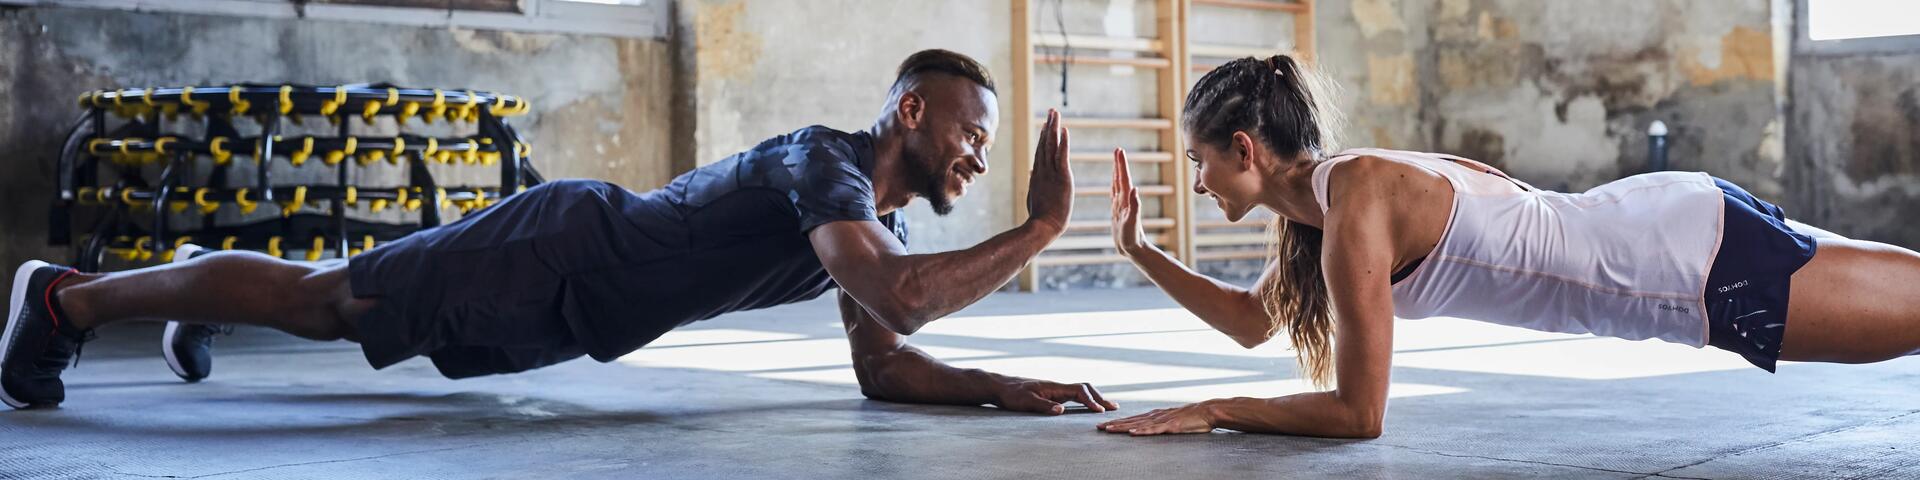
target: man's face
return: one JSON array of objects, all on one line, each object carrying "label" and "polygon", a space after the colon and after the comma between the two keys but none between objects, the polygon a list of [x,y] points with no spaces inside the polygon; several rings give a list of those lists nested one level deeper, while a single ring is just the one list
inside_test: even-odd
[{"label": "man's face", "polygon": [[945,215],[951,211],[954,199],[964,195],[968,186],[988,171],[987,160],[998,118],[997,103],[993,93],[978,85],[959,77],[935,76],[920,84],[913,92],[922,98],[925,106],[905,136],[903,158],[911,188],[920,196],[927,199],[936,214]]}]

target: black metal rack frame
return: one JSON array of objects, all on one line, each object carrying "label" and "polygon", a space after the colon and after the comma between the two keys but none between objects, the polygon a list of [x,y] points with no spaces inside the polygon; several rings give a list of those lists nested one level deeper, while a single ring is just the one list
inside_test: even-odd
[{"label": "black metal rack frame", "polygon": [[[525,98],[482,91],[406,88],[383,84],[332,86],[242,84],[229,86],[128,89],[89,92],[78,97],[85,112],[75,122],[57,161],[55,195],[51,202],[49,244],[72,245],[73,222],[84,212],[99,214],[70,263],[84,271],[98,271],[107,252],[131,261],[168,260],[177,246],[197,238],[212,248],[257,250],[280,256],[284,246],[307,246],[306,260],[319,260],[328,249],[339,259],[418,230],[439,225],[441,208],[459,208],[463,213],[482,208],[545,180],[532,165],[532,149],[502,117],[526,114],[532,107]],[[354,136],[349,114],[369,124],[385,116],[404,128],[413,121],[471,123],[478,128],[473,136],[450,138],[403,134],[389,137]],[[428,164],[498,167],[498,185],[440,186],[427,168]],[[287,185],[274,183],[269,165],[280,160],[298,168],[311,160],[334,170],[334,184]],[[348,184],[351,169],[383,161],[407,168],[407,186],[375,187]],[[420,213],[418,222],[398,224],[347,219],[346,212],[364,203],[376,213],[390,206]],[[212,214],[227,204],[249,214],[264,203],[281,209],[280,218],[230,225],[216,225]],[[304,117],[324,117],[334,128],[336,136],[281,137],[282,122],[304,123]],[[244,188],[185,185],[185,174],[198,158],[210,158],[214,167],[209,184],[242,183]],[[183,116],[208,124],[202,139],[166,134],[162,126]],[[237,157],[251,157],[257,166],[253,178],[230,183],[227,170]],[[202,215],[198,227],[171,226],[170,217],[196,207]],[[240,136],[232,120],[250,116],[261,128],[257,136]],[[311,203],[328,205],[326,214],[300,212]],[[100,185],[102,174],[111,171],[118,180],[112,185]],[[150,166],[160,166],[158,178],[142,173]],[[110,130],[109,117],[126,120]]]}]

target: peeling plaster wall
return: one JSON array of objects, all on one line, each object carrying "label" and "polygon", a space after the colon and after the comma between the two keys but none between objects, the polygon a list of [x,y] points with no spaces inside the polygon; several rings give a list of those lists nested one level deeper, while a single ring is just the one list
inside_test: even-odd
[{"label": "peeling plaster wall", "polygon": [[29,258],[67,258],[60,249],[45,247],[47,200],[51,193],[52,164],[71,120],[80,112],[72,101],[82,92],[95,89],[242,82],[333,84],[356,82],[389,82],[409,86],[484,89],[529,96],[537,109],[528,116],[509,118],[536,147],[536,164],[549,178],[582,177],[605,179],[639,191],[656,187],[671,179],[669,149],[672,52],[666,41],[585,36],[423,28],[340,22],[248,18],[43,7],[0,7],[0,122],[0,264],[15,265]]},{"label": "peeling plaster wall", "polygon": [[1672,129],[1669,168],[1706,171],[1742,184],[1763,197],[1777,199],[1784,195],[1771,4],[1766,0],[1610,0],[1575,2],[1512,0],[1334,0],[1319,2],[1320,51],[1323,67],[1347,88],[1341,99],[1351,121],[1344,135],[1347,145],[1443,151],[1487,161],[1541,186],[1578,191],[1645,169],[1647,127],[1652,120],[1664,120]]},{"label": "peeling plaster wall", "polygon": [[[679,5],[682,57],[689,59],[686,85],[675,93],[691,98],[693,163],[705,166],[774,136],[816,124],[849,131],[869,128],[879,115],[898,63],[914,52],[928,48],[943,48],[966,54],[984,63],[1003,85],[1011,83],[1009,4],[1004,0],[974,2],[823,0],[683,0]],[[994,134],[997,147],[990,153],[988,174],[977,181],[948,217],[937,216],[919,200],[905,210],[912,235],[909,247],[914,252],[942,251],[970,246],[1012,226],[1011,175],[1011,95],[1000,95],[1001,122]]]},{"label": "peeling plaster wall", "polygon": [[1791,68],[1788,147],[1792,160],[1787,169],[1792,201],[1785,207],[1810,223],[1850,237],[1893,243],[1910,248],[1920,248],[1920,222],[1913,222],[1913,214],[1920,211],[1920,52],[1795,55]]},{"label": "peeling plaster wall", "polygon": [[[1317,3],[1319,55],[1324,69],[1339,83],[1338,102],[1349,119],[1342,144],[1454,152],[1498,164],[1539,185],[1579,191],[1644,169],[1646,125],[1657,118],[1672,126],[1671,168],[1704,170],[1733,180],[1770,199],[1783,195],[1771,8],[1767,0],[1609,0],[1590,2],[1543,2],[1528,0],[1324,0]],[[695,0],[683,2],[679,18],[688,80],[676,93],[690,100],[694,163],[713,162],[769,136],[814,123],[845,129],[865,128],[877,114],[893,68],[908,52],[937,46],[975,55],[1010,85],[1007,2],[788,2],[769,0]],[[946,218],[935,217],[918,203],[909,209],[916,252],[963,248],[1011,225],[1010,149],[995,148],[988,177]],[[1069,111],[1112,116],[1152,115],[1152,72],[1121,67],[1073,67]],[[1291,25],[1285,18],[1231,14],[1195,7],[1197,39],[1206,43],[1279,46],[1290,43]],[[1068,0],[1066,30],[1087,35],[1152,35],[1151,9],[1126,1]],[[1047,268],[1042,279],[1050,288],[1140,284],[1130,264]],[[1075,145],[1151,147],[1150,137],[1076,131]],[[1058,104],[1058,66],[1040,65],[1035,72],[1036,105]],[[1251,278],[1258,270],[1227,261],[1202,267],[1227,276]],[[1075,174],[1088,185],[1107,177],[1104,166],[1078,163]],[[1034,28],[1053,32],[1052,2],[1039,2]],[[1010,95],[1002,95],[1003,122],[996,134],[1004,146],[1011,137]],[[1100,198],[1077,202],[1076,216],[1090,218],[1106,207]]]}]

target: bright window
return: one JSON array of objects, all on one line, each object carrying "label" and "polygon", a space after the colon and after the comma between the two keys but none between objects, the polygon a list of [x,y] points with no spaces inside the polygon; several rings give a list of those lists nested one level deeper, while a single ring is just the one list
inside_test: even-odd
[{"label": "bright window", "polygon": [[1810,40],[1830,40],[1911,35],[1920,35],[1920,0],[1807,0],[1807,30]]}]

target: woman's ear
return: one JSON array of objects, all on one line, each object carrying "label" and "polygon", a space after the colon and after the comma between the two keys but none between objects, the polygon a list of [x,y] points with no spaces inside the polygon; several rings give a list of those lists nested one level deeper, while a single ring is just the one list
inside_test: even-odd
[{"label": "woman's ear", "polygon": [[1235,131],[1232,139],[1234,160],[1240,170],[1244,171],[1252,169],[1255,165],[1253,157],[1256,151],[1256,147],[1253,140],[1250,135],[1243,131]]}]

